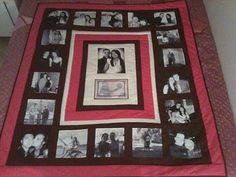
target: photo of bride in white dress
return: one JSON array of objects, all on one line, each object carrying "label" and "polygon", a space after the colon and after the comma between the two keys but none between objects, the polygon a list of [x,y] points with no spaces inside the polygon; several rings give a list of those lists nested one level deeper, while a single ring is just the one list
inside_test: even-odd
[{"label": "photo of bride in white dress", "polygon": [[103,48],[98,48],[98,57],[99,55],[98,64],[98,71],[97,73],[111,74],[120,73],[125,73],[125,69],[124,54],[124,48],[111,49]]}]

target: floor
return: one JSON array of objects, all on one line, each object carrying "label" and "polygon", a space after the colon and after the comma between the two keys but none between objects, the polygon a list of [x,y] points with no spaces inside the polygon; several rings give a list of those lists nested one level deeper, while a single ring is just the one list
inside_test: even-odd
[{"label": "floor", "polygon": [[0,68],[2,66],[4,58],[4,55],[6,51],[8,44],[8,43],[10,39],[11,38],[5,37],[0,37]]}]

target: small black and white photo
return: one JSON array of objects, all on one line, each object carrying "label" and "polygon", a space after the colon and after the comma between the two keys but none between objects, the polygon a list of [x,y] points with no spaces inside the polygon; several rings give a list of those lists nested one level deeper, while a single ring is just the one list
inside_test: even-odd
[{"label": "small black and white photo", "polygon": [[182,48],[163,48],[162,51],[162,56],[161,58],[163,59],[164,67],[178,67],[185,66],[186,64],[184,52]]},{"label": "small black and white photo", "polygon": [[124,136],[125,136],[124,132],[124,128],[98,128],[96,129],[95,140],[95,152],[94,157],[101,158],[115,158],[124,156],[125,144],[125,140]]},{"label": "small black and white photo", "polygon": [[171,12],[155,12],[154,14],[154,18],[156,26],[173,26],[177,24],[177,22],[176,15],[174,11],[169,11]]},{"label": "small black and white photo", "polygon": [[171,75],[167,78],[165,78],[165,84],[163,88],[163,94],[177,94],[190,93],[190,88],[189,81],[185,78],[186,77],[181,75],[177,73]]},{"label": "small black and white photo", "polygon": [[31,85],[31,91],[34,93],[42,93],[53,94],[57,94],[58,90],[60,74],[59,72],[34,72]]},{"label": "small black and white photo", "polygon": [[123,17],[122,13],[114,11],[115,12],[102,12],[101,15],[101,27],[119,28],[123,27]]},{"label": "small black and white photo", "polygon": [[133,128],[132,131],[132,149],[133,157],[155,158],[162,157],[163,152],[162,149],[163,144],[162,143],[162,132],[160,128]]},{"label": "small black and white photo", "polygon": [[170,154],[173,158],[180,159],[188,159],[201,158],[202,156],[202,154],[200,146],[199,137],[198,137],[193,134],[189,132],[177,131],[171,131],[169,132],[170,142]]},{"label": "small black and white photo", "polygon": [[79,11],[75,12],[75,14],[73,24],[77,26],[95,26],[96,16],[96,11]]},{"label": "small black and white photo", "polygon": [[67,31],[65,30],[61,30],[57,29],[55,30],[51,29],[47,29],[43,31],[43,33],[41,41],[41,45],[63,45],[65,44],[66,36]]},{"label": "small black and white photo", "polygon": [[47,158],[48,156],[48,135],[44,133],[40,132],[36,133],[28,132],[24,134],[23,134],[20,140],[19,144],[17,148],[17,156],[23,159],[38,159]]},{"label": "small black and white photo", "polygon": [[33,125],[52,125],[54,117],[55,105],[55,100],[41,99],[28,99],[27,102],[27,106],[25,115],[24,120],[24,124]]},{"label": "small black and white photo", "polygon": [[81,129],[77,130],[60,130],[58,136],[56,154],[56,158],[86,158],[87,156],[87,149],[88,133],[88,129]]},{"label": "small black and white photo", "polygon": [[126,79],[95,79],[95,99],[128,99],[129,95],[128,94],[128,80]]},{"label": "small black and white photo", "polygon": [[194,121],[196,117],[193,102],[191,99],[184,99],[180,100],[166,100],[165,103],[165,107],[167,115],[168,122],[172,123],[173,124],[181,124],[190,123]]},{"label": "small black and white photo", "polygon": [[41,52],[40,57],[38,63],[41,64],[39,65],[43,67],[56,68],[61,68],[61,67],[63,63],[63,58],[60,50],[58,49],[53,49],[51,50],[45,50]]},{"label": "small black and white photo", "polygon": [[109,48],[98,48],[98,66],[97,73],[110,74],[121,73],[125,73],[125,60],[124,55],[125,57],[125,52],[124,48],[113,48],[115,49]]},{"label": "small black and white photo", "polygon": [[176,30],[172,30],[158,31],[156,32],[157,36],[158,44],[161,45],[168,45],[179,44],[180,42],[180,37],[178,29],[174,29]]},{"label": "small black and white photo", "polygon": [[48,24],[54,26],[61,26],[66,25],[69,19],[69,13],[67,11],[63,10],[57,10],[53,11],[48,14],[47,21]]},{"label": "small black and white photo", "polygon": [[147,14],[144,12],[128,12],[128,27],[135,28],[143,27],[151,25],[150,24],[149,19]]}]

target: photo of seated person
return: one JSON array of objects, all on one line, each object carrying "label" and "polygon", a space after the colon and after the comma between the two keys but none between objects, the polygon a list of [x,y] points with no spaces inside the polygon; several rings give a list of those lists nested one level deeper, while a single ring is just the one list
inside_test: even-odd
[{"label": "photo of seated person", "polygon": [[80,129],[78,130],[60,130],[59,133],[58,137],[56,154],[56,158],[85,158],[87,155],[87,131],[89,130],[85,129]]}]

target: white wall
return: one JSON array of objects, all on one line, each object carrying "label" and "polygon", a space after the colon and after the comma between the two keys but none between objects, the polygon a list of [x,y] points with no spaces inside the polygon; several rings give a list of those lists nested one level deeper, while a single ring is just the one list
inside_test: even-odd
[{"label": "white wall", "polygon": [[204,2],[210,23],[211,28],[216,44],[225,80],[229,95],[231,105],[233,110],[235,121],[236,123],[236,0],[204,0]]}]

